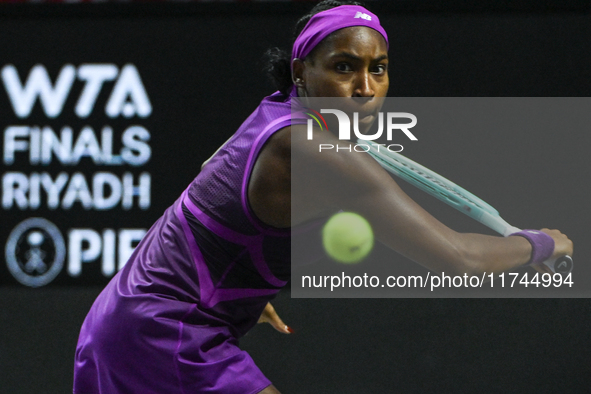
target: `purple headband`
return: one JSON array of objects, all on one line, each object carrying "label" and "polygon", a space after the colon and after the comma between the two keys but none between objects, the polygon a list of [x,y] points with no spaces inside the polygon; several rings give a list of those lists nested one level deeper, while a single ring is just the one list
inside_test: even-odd
[{"label": "purple headband", "polygon": [[317,13],[310,19],[295,41],[293,46],[291,60],[296,58],[303,59],[327,36],[337,30],[349,27],[358,26],[365,26],[373,29],[379,32],[384,38],[388,45],[388,38],[385,30],[381,27],[378,17],[363,7],[351,5],[344,5]]}]

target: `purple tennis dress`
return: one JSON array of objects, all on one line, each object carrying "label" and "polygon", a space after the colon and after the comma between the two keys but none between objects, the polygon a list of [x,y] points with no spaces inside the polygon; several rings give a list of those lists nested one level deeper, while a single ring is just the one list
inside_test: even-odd
[{"label": "purple tennis dress", "polygon": [[238,339],[255,325],[265,306],[290,279],[290,230],[272,228],[261,223],[251,211],[247,199],[247,185],[258,153],[272,134],[291,124],[290,99],[276,93],[265,99],[228,142],[221,148],[179,198],[150,229],[128,262],[99,295],[83,323],[76,351],[74,386],[75,394],[172,393],[203,393],[246,394],[259,392],[271,383],[256,366],[250,356],[238,348]]}]

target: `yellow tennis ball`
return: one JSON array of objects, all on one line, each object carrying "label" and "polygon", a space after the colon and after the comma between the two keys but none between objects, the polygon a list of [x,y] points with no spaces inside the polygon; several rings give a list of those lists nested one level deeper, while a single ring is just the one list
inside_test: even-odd
[{"label": "yellow tennis ball", "polygon": [[332,216],[324,226],[322,231],[323,245],[328,255],[338,262],[349,264],[357,263],[364,259],[372,250],[374,242],[374,236],[371,226],[367,220],[358,214],[351,212],[341,212]]}]

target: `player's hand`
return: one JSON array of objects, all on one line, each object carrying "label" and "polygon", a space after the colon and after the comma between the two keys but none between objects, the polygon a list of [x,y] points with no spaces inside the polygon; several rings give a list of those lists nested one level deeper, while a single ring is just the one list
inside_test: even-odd
[{"label": "player's hand", "polygon": [[[573,256],[573,243],[567,236],[563,234],[558,230],[551,230],[544,227],[541,231],[551,236],[555,243],[554,253],[551,258],[556,259],[565,255]],[[546,273],[553,274],[552,270],[544,264],[537,264],[532,266],[536,270],[541,273]]]},{"label": "player's hand", "polygon": [[258,323],[269,323],[278,331],[285,334],[290,334],[294,331],[284,323],[278,315],[275,310],[271,303],[267,303],[267,304],[258,321]]},{"label": "player's hand", "polygon": [[565,255],[573,256],[573,243],[567,236],[563,234],[558,230],[552,230],[544,228],[540,230],[549,235],[554,239],[555,245],[554,252],[552,256],[553,258],[557,258],[561,257]]}]

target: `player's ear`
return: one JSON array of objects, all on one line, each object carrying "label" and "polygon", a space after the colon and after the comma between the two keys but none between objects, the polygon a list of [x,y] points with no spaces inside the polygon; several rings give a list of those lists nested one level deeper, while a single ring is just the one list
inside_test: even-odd
[{"label": "player's ear", "polygon": [[296,87],[303,87],[304,85],[304,74],[305,66],[304,62],[300,59],[296,58],[292,60],[292,81]]}]

